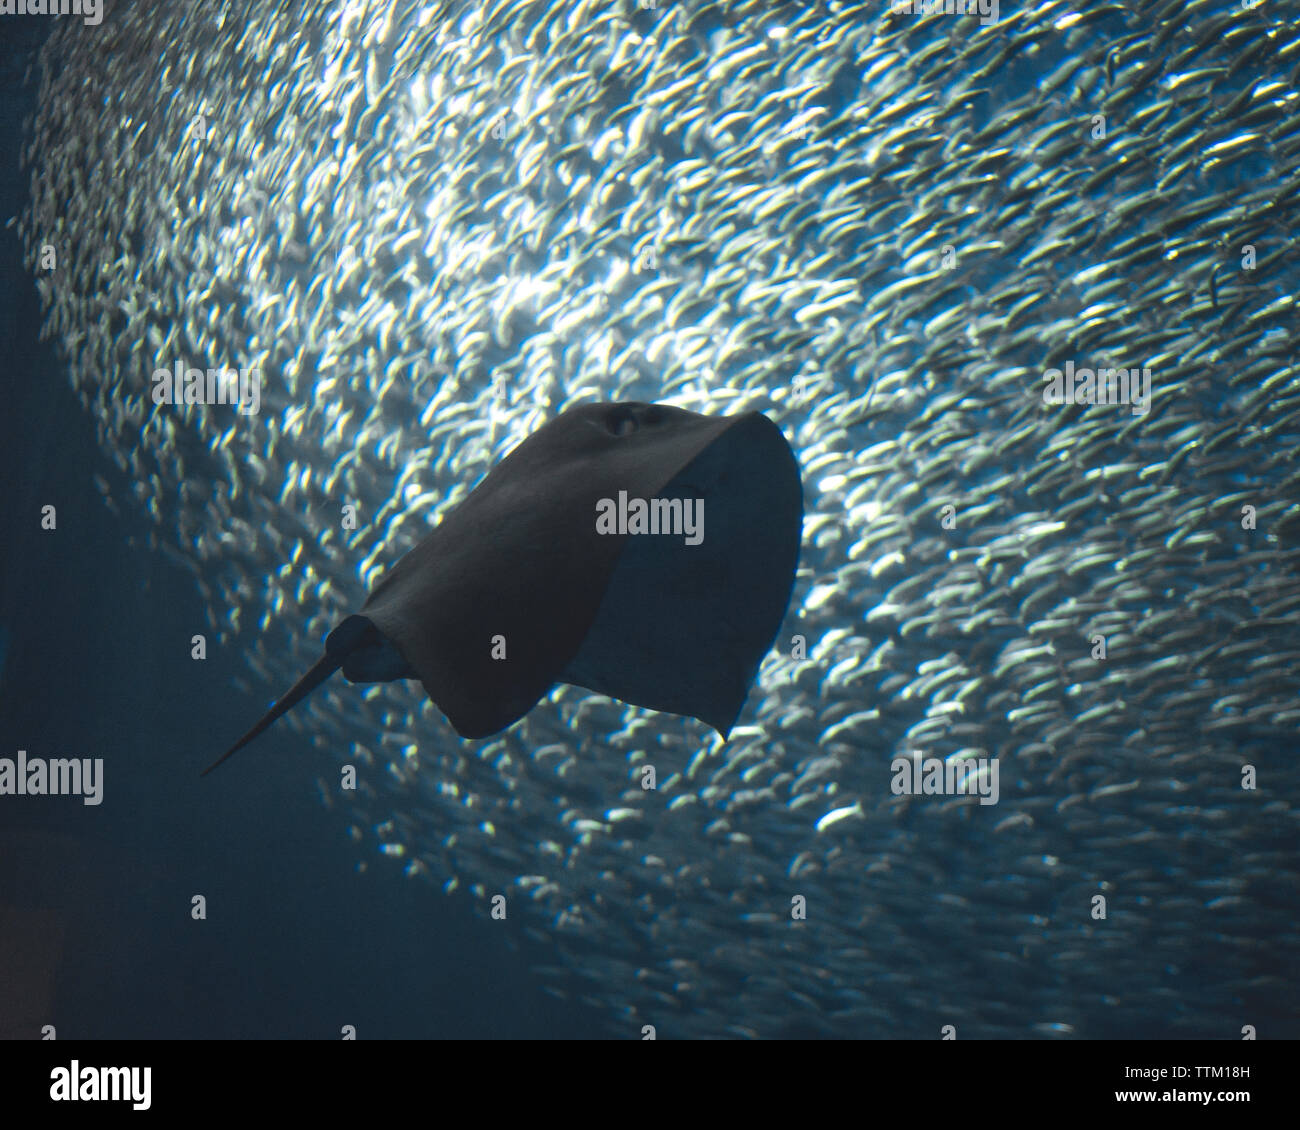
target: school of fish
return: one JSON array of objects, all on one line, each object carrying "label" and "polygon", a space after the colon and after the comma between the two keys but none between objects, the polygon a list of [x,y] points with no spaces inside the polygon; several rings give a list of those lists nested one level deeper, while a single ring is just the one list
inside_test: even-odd
[{"label": "school of fish", "polygon": [[[1243,1024],[1277,1035],[1300,1011],[1296,985],[1300,688],[1300,319],[1300,3],[1003,3],[997,19],[891,11],[887,0],[352,0],[191,3],[107,6],[102,26],[60,25],[43,51],[40,102],[26,155],[34,202],[20,223],[52,336],[111,463],[99,481],[109,505],[142,507],[153,518],[151,547],[192,567],[220,644],[247,653],[249,700],[290,682],[375,578],[520,439],[572,404],[597,399],[665,401],[699,412],[765,411],[800,455],[806,494],[803,558],[789,618],[727,743],[696,722],[640,711],[563,685],[514,728],[486,742],[462,742],[414,684],[325,688],[290,724],[312,737],[319,794],[342,813],[362,854],[509,906],[509,920],[553,948],[547,983],[599,1006],[615,1035],[940,1037],[1106,1037],[1141,1032],[1240,1039]],[[177,363],[259,369],[261,409],[153,403],[150,374]],[[999,759],[999,801],[893,793],[891,763],[897,758]],[[1150,368],[1150,404],[1046,403],[1044,372],[1067,365]],[[339,764],[359,766],[357,791],[338,789]]]}]

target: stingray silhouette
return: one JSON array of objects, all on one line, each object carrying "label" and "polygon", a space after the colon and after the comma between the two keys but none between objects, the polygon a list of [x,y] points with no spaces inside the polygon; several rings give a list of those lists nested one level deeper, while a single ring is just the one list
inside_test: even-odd
[{"label": "stingray silhouette", "polygon": [[461,736],[481,739],[520,719],[559,681],[643,707],[696,718],[726,737],[743,707],[751,682],[785,615],[797,566],[802,523],[802,488],[797,460],[777,426],[759,412],[714,418],[665,405],[631,402],[576,406],[545,425],[515,447],[440,524],[383,575],[358,613],[345,618],[325,639],[325,653],[205,775],[259,735],[338,669],[355,684],[415,677]]}]

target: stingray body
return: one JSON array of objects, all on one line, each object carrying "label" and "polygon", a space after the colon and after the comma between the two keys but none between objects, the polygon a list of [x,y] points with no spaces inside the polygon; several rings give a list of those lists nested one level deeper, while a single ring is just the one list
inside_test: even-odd
[{"label": "stingray body", "polygon": [[[353,683],[415,677],[463,737],[484,738],[521,719],[556,682],[567,682],[643,707],[698,718],[726,736],[743,706],[751,682],[784,617],[797,565],[802,519],[802,491],[797,461],[779,429],[759,412],[715,418],[664,405],[637,403],[583,405],[562,414],[522,442],[425,538],[384,575],[358,613],[343,620],[326,638],[324,655],[210,770],[247,744],[338,669]],[[626,520],[642,504],[641,521]]]}]

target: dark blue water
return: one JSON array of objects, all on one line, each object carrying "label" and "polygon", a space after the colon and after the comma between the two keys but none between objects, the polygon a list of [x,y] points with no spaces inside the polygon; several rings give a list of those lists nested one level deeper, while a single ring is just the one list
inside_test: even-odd
[{"label": "dark blue water", "polygon": [[[190,634],[204,629],[193,578],[145,545],[146,528],[129,504],[110,514],[91,478],[103,473],[121,499],[131,490],[97,452],[94,422],[79,406],[51,348],[37,340],[40,305],[12,227],[0,229],[0,397],[0,474],[6,511],[0,555],[0,755],[103,757],[110,763],[102,806],[86,806],[74,798],[5,797],[0,804],[0,1036],[36,1039],[43,1025],[55,1024],[59,1038],[334,1038],[349,1023],[364,1037],[578,1037],[595,1031],[595,1013],[545,994],[528,971],[536,946],[509,949],[498,925],[472,916],[464,893],[447,897],[379,860],[361,875],[342,815],[327,813],[313,798],[311,751],[286,732],[275,756],[259,758],[253,777],[199,780],[198,771],[264,703],[246,700],[232,685],[239,658],[214,648],[206,675],[188,656]],[[19,212],[28,187],[18,162],[22,121],[33,105],[33,89],[21,83],[26,60],[44,32],[43,21],[7,21],[0,50],[0,224]],[[39,529],[40,507],[57,506],[57,532]],[[208,920],[190,919],[194,894],[207,896]],[[215,679],[230,690],[219,700],[210,693]]]}]

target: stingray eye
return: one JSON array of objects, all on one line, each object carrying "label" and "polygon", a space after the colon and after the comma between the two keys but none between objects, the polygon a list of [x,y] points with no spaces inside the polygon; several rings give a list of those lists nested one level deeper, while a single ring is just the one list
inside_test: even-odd
[{"label": "stingray eye", "polygon": [[611,434],[618,436],[625,436],[637,430],[637,422],[633,411],[625,406],[614,408],[607,416],[606,425]]}]

